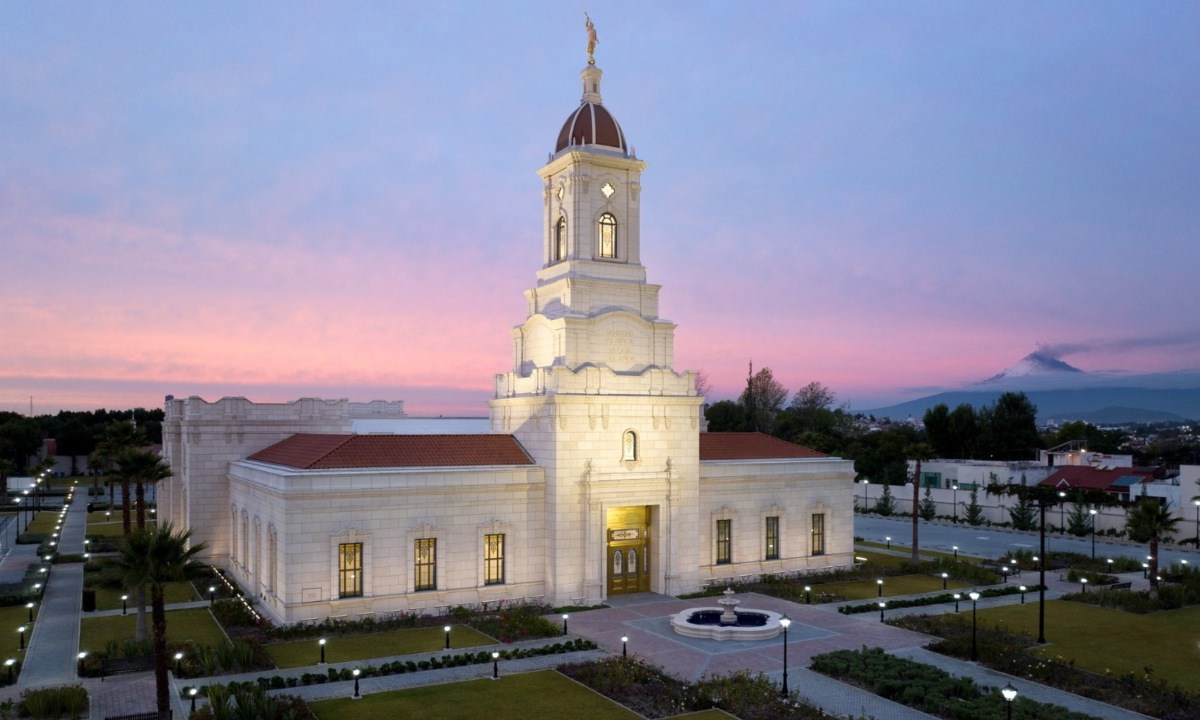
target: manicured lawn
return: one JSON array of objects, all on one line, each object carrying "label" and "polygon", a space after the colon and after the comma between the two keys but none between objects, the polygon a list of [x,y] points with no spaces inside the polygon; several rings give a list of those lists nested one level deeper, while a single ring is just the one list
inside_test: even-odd
[{"label": "manicured lawn", "polygon": [[[942,580],[931,576],[919,575],[903,575],[884,578],[883,598],[938,591],[942,591]],[[835,593],[849,600],[859,600],[878,598],[878,586],[875,579],[835,583],[830,583],[812,586],[814,593],[823,592]],[[951,590],[959,588],[970,587],[972,584],[952,579],[948,581],[947,588]]]},{"label": "manicured lawn", "polygon": [[[398,718],[421,718],[425,720],[474,720],[478,718],[587,718],[591,720],[638,720],[638,715],[554,671],[541,671],[504,676],[501,668],[501,680],[486,679],[367,695],[361,700],[339,699],[314,702],[311,706],[320,720],[394,720]],[[703,717],[692,714],[690,718]]]},{"label": "manicured lawn", "polygon": [[43,533],[50,533],[55,532],[55,526],[59,519],[59,512],[55,511],[42,510],[36,513],[33,519],[26,530],[26,532]]},{"label": "manicured lawn", "polygon": [[[445,651],[445,635],[442,627],[425,627],[349,636],[327,638],[326,661],[331,663],[425,652]],[[320,649],[316,638],[292,642],[269,644],[264,647],[280,669],[316,665],[320,656]],[[451,625],[451,649],[456,649],[495,644],[495,640],[469,627],[461,625]]]},{"label": "manicured lawn", "polygon": [[[128,607],[130,613],[135,612],[136,604],[136,591],[129,591],[112,588],[98,588],[96,592],[97,610],[116,610],[122,607],[121,595],[125,594],[129,595]],[[170,582],[165,589],[165,598],[168,605],[175,603],[187,602],[202,599],[196,595],[190,581]]]},{"label": "manicured lawn", "polygon": [[[1163,678],[1171,685],[1177,684],[1193,693],[1200,692],[1200,677],[1195,670],[1200,660],[1200,606],[1142,615],[1066,601],[1055,600],[1046,602],[1046,637],[1049,643],[1040,650],[1049,657],[1059,656],[1074,661],[1077,666],[1096,672],[1120,675],[1130,672],[1141,674],[1147,666],[1153,666],[1153,679]],[[1000,624],[1037,638],[1038,608],[1036,601],[1022,605],[1015,605],[978,611],[980,623]]]},{"label": "manicured lawn", "polygon": [[[111,537],[118,537],[123,535],[123,523],[121,511],[117,510],[113,512],[111,516],[107,516],[104,511],[99,511],[88,514],[85,534]],[[136,517],[131,516],[131,521],[136,527]]]},{"label": "manicured lawn", "polygon": [[[27,642],[30,638],[32,631],[28,621],[30,611],[23,605],[0,608],[0,635],[12,635],[12,646],[14,650],[18,647],[19,641],[16,630],[22,626],[27,626],[25,635]],[[35,623],[38,616],[39,605],[35,605],[34,612]],[[5,643],[9,642],[6,638]]]},{"label": "manicured lawn", "polygon": [[[223,631],[206,608],[171,611],[167,612],[167,635],[169,640],[182,641],[190,640],[200,644],[217,645],[227,639]],[[120,641],[133,638],[135,633],[136,613],[131,611],[130,615],[94,618],[82,618],[81,626],[80,648],[84,650],[101,650],[109,640]]]}]

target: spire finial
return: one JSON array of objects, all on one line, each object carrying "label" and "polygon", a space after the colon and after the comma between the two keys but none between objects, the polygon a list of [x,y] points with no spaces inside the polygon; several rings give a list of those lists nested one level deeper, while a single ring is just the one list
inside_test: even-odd
[{"label": "spire finial", "polygon": [[595,27],[587,12],[585,10],[585,26],[588,38],[587,46],[588,60],[588,65],[595,65],[594,56],[594,52],[595,48],[598,43],[598,39]]}]

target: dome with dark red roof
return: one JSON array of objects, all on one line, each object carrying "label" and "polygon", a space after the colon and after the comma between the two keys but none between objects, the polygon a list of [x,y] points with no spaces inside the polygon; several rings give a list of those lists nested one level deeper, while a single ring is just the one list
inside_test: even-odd
[{"label": "dome with dark red roof", "polygon": [[596,146],[617,150],[627,155],[629,151],[623,131],[612,114],[603,106],[600,94],[600,80],[603,72],[592,63],[581,71],[583,94],[580,106],[569,115],[558,136],[555,147],[555,154],[569,147]]},{"label": "dome with dark red roof", "polygon": [[555,148],[555,153],[569,146],[592,145],[605,146],[627,152],[628,148],[621,128],[611,113],[600,103],[585,102],[567,118],[558,136]]}]

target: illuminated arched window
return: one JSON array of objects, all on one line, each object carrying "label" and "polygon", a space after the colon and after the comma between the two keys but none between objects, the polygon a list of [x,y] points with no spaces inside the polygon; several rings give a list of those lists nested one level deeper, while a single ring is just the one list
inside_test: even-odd
[{"label": "illuminated arched window", "polygon": [[554,232],[552,254],[552,262],[558,262],[564,260],[567,254],[567,225],[565,217],[561,216],[555,226]]},{"label": "illuminated arched window", "polygon": [[599,256],[603,258],[617,258],[617,221],[614,215],[610,213],[603,213],[599,219]]},{"label": "illuminated arched window", "polygon": [[637,455],[638,451],[637,444],[637,436],[632,430],[628,430],[623,434],[622,455],[622,459],[626,461],[633,461],[637,460]]}]

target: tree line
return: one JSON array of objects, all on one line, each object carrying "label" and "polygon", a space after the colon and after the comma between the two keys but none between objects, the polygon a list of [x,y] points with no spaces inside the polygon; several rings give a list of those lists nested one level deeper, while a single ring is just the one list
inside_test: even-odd
[{"label": "tree line", "polygon": [[114,424],[136,425],[148,444],[161,444],[164,410],[137,408],[132,410],[61,411],[55,415],[45,415],[30,417],[7,411],[0,412],[0,463],[7,462],[8,474],[25,471],[30,457],[37,453],[45,439],[55,438],[59,455],[75,458],[91,456],[102,443],[104,436]]},{"label": "tree line", "polygon": [[762,432],[831,455],[854,459],[856,474],[878,483],[901,485],[908,481],[908,461],[933,457],[990,460],[1027,460],[1036,458],[1037,451],[1077,439],[1089,449],[1114,453],[1123,449],[1126,434],[1115,430],[1103,430],[1084,422],[1067,423],[1054,430],[1039,433],[1036,422],[1037,408],[1023,392],[1008,392],[978,409],[966,402],[952,409],[943,403],[930,408],[923,417],[924,427],[850,412],[844,404],[838,404],[835,393],[819,381],[810,382],[794,394],[775,378],[769,366],[748,373],[745,388],[736,400],[722,400],[707,405],[705,412],[709,432]]}]

